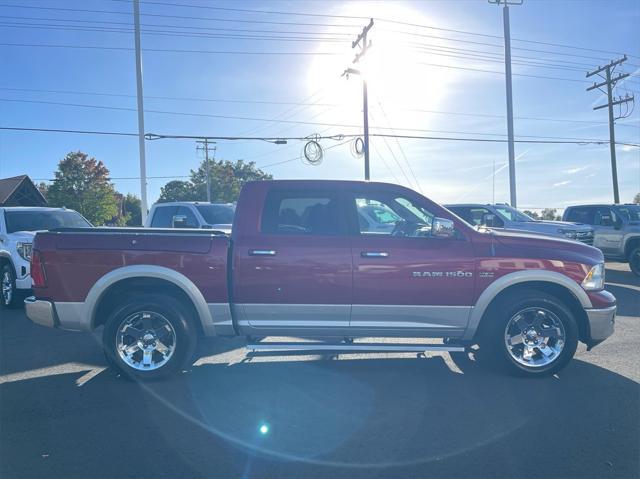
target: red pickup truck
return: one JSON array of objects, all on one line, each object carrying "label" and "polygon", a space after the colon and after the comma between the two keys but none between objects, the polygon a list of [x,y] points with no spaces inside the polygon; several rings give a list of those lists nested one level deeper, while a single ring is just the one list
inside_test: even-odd
[{"label": "red pickup truck", "polygon": [[[507,370],[529,376],[553,374],[570,361],[580,340],[590,348],[613,334],[617,300],[604,289],[604,260],[600,250],[571,240],[475,229],[456,215],[408,188],[369,181],[251,181],[241,191],[231,236],[208,230],[112,229],[61,229],[36,234],[31,265],[34,295],[26,300],[26,315],[37,324],[69,330],[90,331],[103,325],[103,346],[110,364],[131,376],[142,378],[158,377],[181,369],[191,358],[199,336],[283,336],[304,339],[281,343],[259,341],[249,345],[250,350],[359,352],[364,351],[461,351],[476,343]],[[443,338],[443,343],[389,342],[375,341],[382,338]]]}]

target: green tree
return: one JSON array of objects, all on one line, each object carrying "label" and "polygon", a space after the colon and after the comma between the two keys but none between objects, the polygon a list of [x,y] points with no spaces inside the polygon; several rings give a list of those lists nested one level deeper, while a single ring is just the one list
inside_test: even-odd
[{"label": "green tree", "polygon": [[169,182],[161,188],[160,196],[158,202],[188,201],[202,200],[202,198],[198,198],[193,184],[189,181],[174,180]]},{"label": "green tree", "polygon": [[129,193],[123,198],[123,210],[125,218],[125,222],[126,226],[142,226],[141,204],[141,200],[133,194]]},{"label": "green tree", "polygon": [[528,210],[524,210],[523,213],[531,217],[532,218],[537,220],[541,218],[539,216],[536,212]]},{"label": "green tree", "polygon": [[561,220],[561,218],[557,213],[557,209],[553,208],[546,208],[541,211],[540,219],[545,220],[557,220],[557,221]]},{"label": "green tree", "polygon": [[640,193],[637,193],[634,198],[633,202],[636,204],[640,204]]},{"label": "green tree", "polygon": [[116,197],[116,192],[108,177],[109,171],[103,163],[93,158],[89,158],[87,154],[79,151],[69,153],[59,162],[54,181],[47,189],[47,200],[51,206],[71,208],[79,212],[95,225],[103,225],[119,215],[118,201]]},{"label": "green tree", "polygon": [[[226,160],[210,161],[211,202],[224,203],[237,201],[242,186],[249,181],[272,179],[272,175],[266,173],[256,167],[254,162],[245,162],[241,160],[234,162]],[[203,161],[197,170],[191,170],[191,176],[190,181],[171,181],[161,188],[159,202],[180,201],[206,201],[207,197],[206,186],[207,182],[206,171],[206,162]]]}]

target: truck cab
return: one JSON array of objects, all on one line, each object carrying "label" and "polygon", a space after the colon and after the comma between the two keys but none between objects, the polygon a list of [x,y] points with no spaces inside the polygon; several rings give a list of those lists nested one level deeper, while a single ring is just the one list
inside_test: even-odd
[{"label": "truck cab", "polygon": [[231,203],[182,202],[181,202],[169,202],[165,203],[157,203],[152,206],[146,221],[145,227],[158,228],[196,228],[213,229],[221,231],[227,234],[231,233],[231,228],[235,211],[235,205]]}]

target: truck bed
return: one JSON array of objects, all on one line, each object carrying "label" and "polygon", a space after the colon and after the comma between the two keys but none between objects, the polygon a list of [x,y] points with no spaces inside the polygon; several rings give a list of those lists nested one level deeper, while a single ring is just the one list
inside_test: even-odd
[{"label": "truck bed", "polygon": [[104,275],[118,268],[136,265],[150,265],[168,268],[189,278],[198,288],[208,303],[228,303],[227,276],[227,259],[229,240],[223,233],[210,230],[181,229],[117,228],[62,228],[46,232],[38,233],[34,246],[39,252],[46,272],[47,283],[45,288],[37,288],[37,296],[55,298],[59,301],[83,302],[92,286]]}]

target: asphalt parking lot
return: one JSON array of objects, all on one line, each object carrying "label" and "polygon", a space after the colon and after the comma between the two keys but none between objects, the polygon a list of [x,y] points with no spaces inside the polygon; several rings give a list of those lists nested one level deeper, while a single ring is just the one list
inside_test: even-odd
[{"label": "asphalt parking lot", "polygon": [[455,478],[581,478],[640,477],[640,280],[632,275],[625,264],[607,264],[608,289],[619,299],[619,312],[615,335],[589,353],[582,344],[574,361],[556,377],[532,380],[507,377],[485,370],[468,359],[439,354],[418,359],[411,355],[342,355],[337,358],[310,356],[247,358],[241,339],[223,340],[202,346],[204,356],[190,369],[175,379],[141,385],[123,380],[106,368],[97,336],[46,329],[28,322],[22,310],[0,311],[0,477],[95,478],[105,477],[314,478],[440,477]]}]

